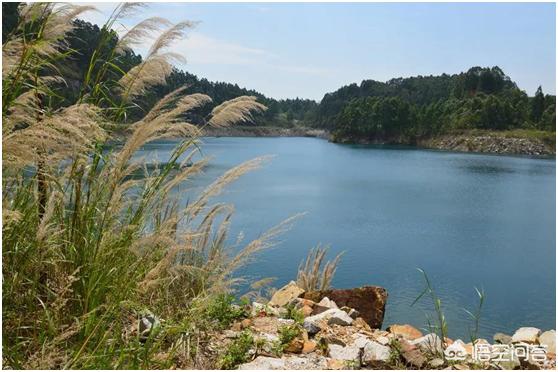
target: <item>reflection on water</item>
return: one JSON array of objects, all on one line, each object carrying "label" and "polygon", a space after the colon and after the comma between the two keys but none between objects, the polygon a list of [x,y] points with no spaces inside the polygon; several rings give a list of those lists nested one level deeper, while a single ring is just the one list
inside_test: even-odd
[{"label": "reflection on water", "polygon": [[[367,284],[383,285],[389,293],[385,326],[391,323],[410,323],[420,327],[425,324],[424,312],[432,308],[426,301],[410,306],[424,286],[416,267],[425,269],[442,301],[448,322],[450,338],[467,338],[470,321],[463,309],[474,310],[477,300],[474,287],[484,288],[487,295],[481,322],[481,337],[489,339],[497,331],[510,333],[520,326],[534,326],[544,329],[555,328],[555,161],[551,159],[454,153],[389,147],[336,145],[322,140],[309,138],[207,138],[202,148],[204,155],[212,156],[213,160],[205,171],[176,194],[185,201],[229,168],[254,157],[269,154],[277,155],[267,166],[242,178],[226,189],[217,201],[233,203],[236,211],[231,226],[231,243],[242,230],[247,240],[256,238],[266,229],[299,212],[308,212],[283,238],[280,245],[260,255],[258,260],[242,272],[250,278],[276,277],[275,287],[295,278],[298,264],[316,243],[332,244],[331,255],[346,250],[333,283],[337,287],[352,287]],[[147,146],[137,155],[165,162],[172,149],[172,140]]]}]

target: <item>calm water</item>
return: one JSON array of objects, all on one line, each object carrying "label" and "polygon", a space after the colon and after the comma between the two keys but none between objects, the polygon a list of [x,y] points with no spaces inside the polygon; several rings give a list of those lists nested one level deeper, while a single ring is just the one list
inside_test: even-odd
[{"label": "calm water", "polygon": [[[192,187],[205,184],[234,165],[260,155],[271,154],[277,155],[267,166],[244,177],[229,187],[219,200],[234,203],[236,212],[232,226],[233,236],[243,230],[246,240],[256,238],[261,232],[296,213],[307,212],[283,238],[281,244],[262,254],[243,273],[253,278],[276,277],[275,286],[279,287],[296,276],[297,266],[310,248],[318,243],[331,244],[330,255],[345,250],[333,284],[339,288],[370,284],[384,286],[389,293],[384,327],[392,323],[410,323],[420,327],[426,324],[425,312],[432,308],[426,298],[411,308],[412,302],[424,287],[422,276],[415,268],[420,267],[427,272],[443,304],[448,322],[450,337],[466,338],[471,321],[463,309],[473,310],[478,300],[473,287],[484,288],[487,297],[483,312],[480,335],[489,339],[497,331],[510,333],[520,326],[534,326],[544,329],[555,328],[555,244],[555,160],[442,152],[411,149],[339,145],[312,138],[207,138],[202,148],[205,155],[214,156],[211,165]],[[145,147],[141,155],[164,160],[172,147],[170,142],[158,142]]]}]

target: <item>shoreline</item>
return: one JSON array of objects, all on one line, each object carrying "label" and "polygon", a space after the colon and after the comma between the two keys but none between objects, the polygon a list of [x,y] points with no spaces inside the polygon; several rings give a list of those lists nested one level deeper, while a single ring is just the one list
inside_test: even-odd
[{"label": "shoreline", "polygon": [[393,140],[389,141],[372,139],[364,139],[334,138],[330,132],[323,130],[303,127],[297,128],[266,127],[258,126],[252,127],[244,126],[217,129],[213,128],[205,130],[204,137],[310,137],[324,139],[334,143],[358,145],[400,145],[420,149],[449,151],[484,154],[533,156],[547,158],[554,158],[556,154],[556,148],[555,139],[546,134],[538,137],[527,132],[484,132],[480,131],[449,134],[419,140],[414,143],[400,140]]}]

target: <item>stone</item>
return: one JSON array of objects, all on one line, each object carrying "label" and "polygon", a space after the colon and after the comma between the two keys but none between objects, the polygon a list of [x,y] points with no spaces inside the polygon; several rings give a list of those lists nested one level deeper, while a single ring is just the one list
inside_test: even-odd
[{"label": "stone", "polygon": [[285,369],[290,370],[323,370],[327,368],[327,361],[325,357],[314,354],[312,355],[308,355],[303,357],[299,356],[282,356],[285,363]]},{"label": "stone", "polygon": [[390,348],[373,341],[369,341],[363,348],[362,361],[363,364],[369,366],[381,364],[388,362],[390,358]]},{"label": "stone", "polygon": [[341,360],[333,359],[328,359],[327,362],[327,369],[330,370],[341,370],[346,369],[346,365],[345,361]]},{"label": "stone", "polygon": [[379,336],[375,338],[376,342],[377,342],[383,345],[388,345],[390,342],[390,338],[389,338],[385,336]]},{"label": "stone", "polygon": [[398,325],[400,324],[395,324],[388,327],[387,331],[397,336],[400,336],[408,340],[414,340],[423,336],[422,332],[412,326],[408,324]]},{"label": "stone", "polygon": [[366,336],[356,333],[358,334],[353,334],[352,337],[356,340],[351,344],[359,348],[364,348],[370,341]]},{"label": "stone", "polygon": [[237,368],[240,370],[279,370],[286,369],[285,362],[283,359],[261,356],[259,356],[252,361],[248,363],[242,364]]},{"label": "stone", "polygon": [[292,280],[290,283],[275,292],[272,297],[268,304],[268,305],[282,307],[288,304],[295,299],[296,299],[306,292],[301,288]]},{"label": "stone", "polygon": [[344,306],[340,309],[346,312],[351,318],[355,319],[360,316],[360,313],[356,310],[346,306]]},{"label": "stone", "polygon": [[550,330],[543,333],[539,336],[539,344],[541,345],[545,345],[547,348],[547,353],[551,353],[555,354],[556,352],[556,334],[555,330]]},{"label": "stone", "polygon": [[254,317],[265,317],[270,315],[275,316],[279,316],[279,310],[270,306],[256,302],[253,302],[252,305],[251,316]]},{"label": "stone", "polygon": [[240,324],[241,324],[241,328],[244,329],[250,327],[252,323],[251,319],[250,319],[246,318],[248,319],[243,319]]},{"label": "stone", "polygon": [[358,317],[354,320],[353,324],[355,327],[360,328],[367,331],[372,331],[371,327],[366,322],[363,318],[359,317]]},{"label": "stone", "polygon": [[439,358],[434,358],[428,363],[431,368],[436,369],[442,367],[445,363],[443,359]]},{"label": "stone", "polygon": [[225,338],[237,338],[241,332],[228,329],[229,330],[224,330],[223,333],[222,333]]},{"label": "stone", "polygon": [[303,347],[302,352],[303,354],[307,354],[312,352],[315,351],[317,345],[316,342],[309,340],[307,341],[305,341]]},{"label": "stone", "polygon": [[465,360],[468,354],[464,344],[462,340],[457,340],[445,348],[444,352],[445,356],[450,360]]},{"label": "stone", "polygon": [[360,363],[361,353],[361,349],[353,346],[345,346],[345,347],[338,345],[334,344],[330,344],[328,347],[328,352],[330,357],[334,359],[340,360]]},{"label": "stone", "polygon": [[324,323],[331,325],[336,324],[344,326],[350,325],[354,321],[346,313],[341,310],[337,309],[330,309],[322,313],[305,318],[303,323],[303,327],[307,330],[309,334],[315,334],[319,332],[323,327]]},{"label": "stone", "polygon": [[305,318],[311,315],[313,311],[313,308],[307,305],[304,305],[300,310]]},{"label": "stone", "polygon": [[341,307],[346,306],[355,309],[371,328],[380,329],[383,321],[385,310],[385,306],[388,296],[387,291],[383,288],[375,286],[367,286],[363,287],[350,289],[333,289],[321,291],[312,291],[303,293],[301,298],[309,299],[316,302],[326,297],[335,302],[337,306]]},{"label": "stone", "polygon": [[138,328],[140,339],[143,342],[147,340],[153,332],[160,328],[161,324],[159,318],[149,312],[148,314],[144,315],[140,318]]},{"label": "stone", "polygon": [[422,353],[418,348],[418,347],[405,340],[400,340],[401,350],[401,355],[405,362],[417,368],[421,368],[425,364],[427,360]]},{"label": "stone", "polygon": [[230,329],[234,331],[241,331],[242,329],[241,322],[239,322],[237,321],[232,324]]},{"label": "stone", "polygon": [[439,336],[434,333],[429,334],[411,341],[412,344],[417,346],[423,350],[434,354],[443,353],[442,342]]},{"label": "stone", "polygon": [[532,327],[522,327],[517,330],[512,337],[512,343],[516,343],[523,342],[531,344],[537,343],[538,337],[541,333],[540,329]]},{"label": "stone", "polygon": [[338,308],[337,304],[333,301],[328,298],[329,297],[323,297],[321,301],[317,303],[317,305],[322,306],[329,308]]},{"label": "stone", "polygon": [[511,344],[512,340],[512,336],[502,333],[495,333],[493,337],[494,342],[500,344]]},{"label": "stone", "polygon": [[303,350],[304,345],[304,341],[302,338],[298,337],[294,339],[284,348],[285,353],[286,352],[300,354]]}]

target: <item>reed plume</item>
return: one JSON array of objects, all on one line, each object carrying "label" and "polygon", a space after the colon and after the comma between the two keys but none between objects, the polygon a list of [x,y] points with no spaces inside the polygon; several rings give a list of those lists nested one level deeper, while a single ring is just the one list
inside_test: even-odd
[{"label": "reed plume", "polygon": [[324,260],[329,248],[318,245],[309,251],[308,255],[305,261],[301,262],[298,270],[297,281],[297,285],[307,291],[315,291],[326,290],[330,288],[332,280],[334,276],[340,259],[344,252],[339,253],[332,261],[327,261],[323,267]]}]

